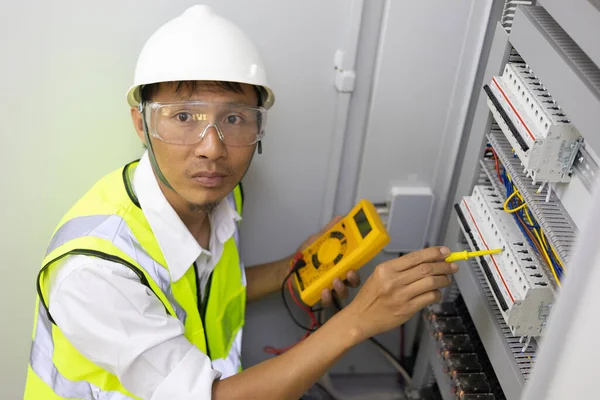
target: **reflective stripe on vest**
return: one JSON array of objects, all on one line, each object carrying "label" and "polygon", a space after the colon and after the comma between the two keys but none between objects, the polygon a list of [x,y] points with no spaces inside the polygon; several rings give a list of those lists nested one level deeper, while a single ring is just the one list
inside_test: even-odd
[{"label": "reflective stripe on vest", "polygon": [[69,220],[59,228],[53,237],[47,250],[46,256],[61,245],[78,238],[86,236],[91,236],[103,239],[111,242],[140,265],[152,278],[160,288],[175,311],[178,319],[185,325],[186,313],[174,298],[171,288],[170,276],[168,270],[156,262],[145,250],[137,240],[130,228],[120,215],[93,215],[77,217]]},{"label": "reflective stripe on vest", "polygon": [[241,367],[241,354],[242,332],[242,328],[237,333],[226,358],[212,360],[213,369],[220,371],[222,374],[220,379],[224,379],[234,375],[240,371]]},{"label": "reflective stripe on vest", "polygon": [[[236,228],[234,232],[234,238],[239,256],[240,254],[239,261],[241,270],[242,282],[242,286],[247,286],[245,271],[245,266],[241,258],[240,240],[239,235],[239,231],[236,223]],[[233,210],[237,209],[234,196],[231,194],[226,197],[230,206]]]},{"label": "reflective stripe on vest", "polygon": [[[233,342],[226,358],[224,360],[223,358],[212,360],[213,369],[220,371],[222,375],[220,379],[225,379],[238,373],[241,368],[241,346],[243,333],[243,329],[239,329]],[[246,287],[246,277],[244,264],[241,258],[239,232],[236,222],[236,228],[234,232],[234,238],[239,256],[239,262],[241,270],[242,285]],[[234,196],[230,194],[227,198],[228,201],[233,210],[237,209]]]},{"label": "reflective stripe on vest", "polygon": [[41,380],[45,383],[59,396],[66,398],[72,398],[88,400],[133,400],[133,398],[116,391],[104,391],[86,381],[72,381],[63,376],[55,366],[52,360],[54,349],[54,344],[51,331],[52,325],[40,301],[37,315],[38,315],[35,333],[30,355],[30,365],[32,369]]}]

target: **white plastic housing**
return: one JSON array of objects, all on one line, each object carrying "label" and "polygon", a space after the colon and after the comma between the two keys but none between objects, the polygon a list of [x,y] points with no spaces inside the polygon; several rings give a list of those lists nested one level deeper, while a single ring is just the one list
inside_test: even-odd
[{"label": "white plastic housing", "polygon": [[395,186],[391,188],[390,194],[391,198],[389,215],[387,221],[387,230],[390,237],[390,241],[383,251],[391,253],[409,252],[426,247],[427,241],[427,230],[430,224],[432,209],[434,202],[434,195],[432,189],[428,186]]},{"label": "white plastic housing", "polygon": [[492,101],[488,98],[487,103],[496,121],[511,144],[529,176],[536,182],[569,182],[573,162],[582,140],[582,137],[574,125],[570,122],[544,86],[524,63],[507,63],[501,77],[493,77],[489,87],[500,105],[516,129],[519,139],[513,133]]},{"label": "white plastic housing", "polygon": [[503,316],[513,335],[540,336],[546,323],[553,300],[553,288],[534,251],[517,225],[513,216],[503,210],[503,202],[492,187],[482,186],[475,186],[472,196],[463,197],[460,206],[464,219],[470,230],[470,236],[480,250],[503,248],[502,253],[483,257],[491,274],[484,273]]}]

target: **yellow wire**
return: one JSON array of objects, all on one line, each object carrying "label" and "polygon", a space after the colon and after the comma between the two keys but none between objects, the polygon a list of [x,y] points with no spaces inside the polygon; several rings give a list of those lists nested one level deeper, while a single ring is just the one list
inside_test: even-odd
[{"label": "yellow wire", "polygon": [[527,218],[528,222],[532,225],[533,225],[533,221],[528,209],[527,207],[524,211],[525,215]]},{"label": "yellow wire", "polygon": [[[513,213],[521,209],[524,209],[524,213],[527,218],[529,223],[533,226],[533,221],[525,202],[518,190],[514,190],[504,203],[504,211],[509,213]],[[533,229],[534,233],[537,238],[546,260],[559,287],[561,287],[561,284],[556,272],[553,264],[550,259],[546,250],[547,244],[543,233],[540,227],[540,232],[542,233],[541,238],[536,229]],[[521,205],[514,209],[508,209],[508,202],[516,195],[522,203]],[[559,264],[562,268],[565,273],[566,271],[564,266],[558,257],[552,245],[549,245],[550,248],[554,256]],[[507,170],[506,175],[509,181],[513,182]]]},{"label": "yellow wire", "polygon": [[566,273],[566,269],[562,262],[561,261],[551,243],[550,246],[549,246],[555,258],[565,273]]},{"label": "yellow wire", "polygon": [[[534,228],[533,230],[535,235],[540,243],[540,247],[544,253],[545,259],[552,272],[553,276],[559,287],[561,287],[560,281],[556,272],[554,265],[551,261],[546,249],[548,246],[543,231],[539,227],[539,232]],[[529,208],[525,208],[524,213],[529,223],[533,226],[533,221],[528,209]],[[564,272],[564,267],[558,258],[551,245],[550,247],[556,259],[559,263]]]},{"label": "yellow wire", "polygon": [[[544,246],[540,246],[542,250],[546,260],[551,270],[555,280],[559,287],[561,287],[561,284],[556,272],[554,266],[549,257],[545,247]],[[534,229],[535,236],[537,237],[538,241],[542,242],[542,240],[540,237],[539,233]]]},{"label": "yellow wire", "polygon": [[513,213],[525,207],[526,205],[526,203],[524,202],[519,206],[516,208],[512,209],[508,209],[508,205],[511,199],[516,195],[518,195],[518,191],[514,191],[506,200],[504,203],[504,211],[508,212],[509,213]]},{"label": "yellow wire", "polygon": [[[567,271],[566,270],[564,266],[553,247],[551,243],[550,243],[549,247],[544,234],[540,228],[539,230],[541,235],[541,239],[544,247],[543,246],[544,249],[548,247],[550,248],[555,258],[565,273]],[[524,211],[528,220],[531,225],[533,225],[533,222],[528,210],[529,209],[525,209]]]}]

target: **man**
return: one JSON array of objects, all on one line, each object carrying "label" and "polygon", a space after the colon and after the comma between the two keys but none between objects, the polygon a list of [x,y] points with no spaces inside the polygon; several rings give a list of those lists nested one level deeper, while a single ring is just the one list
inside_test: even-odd
[{"label": "man", "polygon": [[[369,337],[402,324],[424,306],[440,299],[439,289],[449,284],[448,274],[456,272],[456,266],[442,261],[450,250],[436,246],[379,265],[352,302],[308,338],[284,354],[242,371],[240,353],[246,301],[258,299],[280,288],[292,258],[246,269],[239,258],[238,226],[242,209],[241,181],[263,137],[267,110],[274,103],[274,94],[267,84],[263,63],[251,42],[236,26],[202,6],[195,6],[159,29],[147,42],[139,57],[133,85],[127,96],[135,129],[147,150],[139,162],[134,162],[104,177],[66,214],[52,238],[38,278],[38,307],[24,399],[48,400],[70,398],[114,400],[135,399],[297,399],[350,348]],[[333,288],[343,298],[347,291],[339,279]],[[358,275],[354,271],[346,277],[352,286],[359,285]],[[324,290],[322,303],[330,303],[332,293]]]}]

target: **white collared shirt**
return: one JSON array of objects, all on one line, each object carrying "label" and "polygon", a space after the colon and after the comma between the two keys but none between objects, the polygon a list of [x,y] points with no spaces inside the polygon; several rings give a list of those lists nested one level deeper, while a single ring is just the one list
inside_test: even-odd
[{"label": "white collared shirt", "polygon": [[[125,387],[138,397],[154,400],[179,399],[210,399],[213,380],[220,378],[221,373],[213,369],[209,358],[185,338],[183,324],[176,318],[169,316],[160,300],[145,286],[141,284],[136,274],[123,265],[93,257],[77,255],[67,257],[51,271],[49,307],[51,314],[67,339],[88,359],[117,376]],[[209,250],[203,249],[194,238],[166,199],[157,182],[146,152],[137,167],[133,179],[133,187],[143,211],[163,253],[173,282],[182,278],[193,263],[197,263],[200,289],[203,294],[210,274],[221,256],[225,243],[235,232],[235,222],[241,217],[224,199],[210,216],[211,230]]]}]

